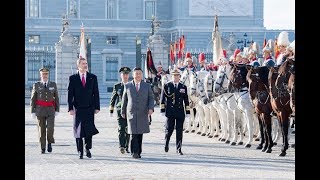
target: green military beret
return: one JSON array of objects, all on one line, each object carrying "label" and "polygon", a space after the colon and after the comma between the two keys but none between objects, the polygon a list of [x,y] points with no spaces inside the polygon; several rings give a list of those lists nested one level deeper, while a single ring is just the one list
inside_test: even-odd
[{"label": "green military beret", "polygon": [[121,67],[119,70],[120,73],[125,73],[126,74],[131,72],[131,69],[128,67]]}]

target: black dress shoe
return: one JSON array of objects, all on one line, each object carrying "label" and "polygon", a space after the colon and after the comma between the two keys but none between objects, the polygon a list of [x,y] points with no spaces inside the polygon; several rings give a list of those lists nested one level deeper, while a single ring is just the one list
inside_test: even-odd
[{"label": "black dress shoe", "polygon": [[140,158],[139,157],[139,155],[135,153],[134,153],[132,157],[136,159]]},{"label": "black dress shoe", "polygon": [[181,150],[177,150],[177,154],[182,155],[183,155],[183,154]]},{"label": "black dress shoe", "polygon": [[47,151],[50,152],[52,152],[52,147],[51,143],[48,143]]},{"label": "black dress shoe", "polygon": [[141,156],[142,155],[138,154],[138,158],[141,158]]},{"label": "black dress shoe", "polygon": [[45,149],[41,149],[41,154],[45,154]]},{"label": "black dress shoe", "polygon": [[79,159],[83,159],[83,152],[78,151],[80,152],[78,152],[79,156]]},{"label": "black dress shoe", "polygon": [[168,146],[165,146],[164,150],[165,148],[165,152],[168,152],[169,148]]},{"label": "black dress shoe", "polygon": [[89,158],[93,157],[92,156],[90,150],[86,150],[86,156]]},{"label": "black dress shoe", "polygon": [[126,148],[126,153],[130,153],[131,152],[127,149]]}]

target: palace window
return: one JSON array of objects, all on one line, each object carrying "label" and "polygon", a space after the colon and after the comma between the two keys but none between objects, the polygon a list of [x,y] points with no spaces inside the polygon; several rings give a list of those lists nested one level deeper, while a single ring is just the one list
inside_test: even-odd
[{"label": "palace window", "polygon": [[117,43],[117,38],[118,40],[117,36],[107,36],[106,43],[109,45],[116,45]]},{"label": "palace window", "polygon": [[29,0],[29,17],[31,17],[35,18],[39,17],[39,0]]},{"label": "palace window", "polygon": [[109,19],[117,19],[117,0],[107,0],[106,3],[106,18]]},{"label": "palace window", "polygon": [[29,35],[29,43],[32,44],[39,44],[40,42],[40,36],[38,35]]},{"label": "palace window", "polygon": [[147,0],[143,3],[145,3],[144,13],[146,21],[147,20],[151,20],[152,18],[152,16],[156,16],[156,2],[151,0]]},{"label": "palace window", "polygon": [[105,72],[105,80],[108,81],[118,81],[118,57],[106,57],[106,61],[105,65],[106,63]]}]

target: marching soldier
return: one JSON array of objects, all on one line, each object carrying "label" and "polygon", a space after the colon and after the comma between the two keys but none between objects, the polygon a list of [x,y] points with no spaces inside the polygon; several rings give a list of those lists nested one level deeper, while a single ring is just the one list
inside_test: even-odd
[{"label": "marching soldier", "polygon": [[161,104],[160,106],[161,110],[161,114],[167,117],[166,121],[165,130],[165,152],[168,152],[169,148],[169,142],[175,126],[176,128],[176,150],[179,155],[183,155],[182,150],[181,152],[183,133],[183,126],[186,115],[190,115],[189,100],[187,92],[187,87],[179,82],[180,80],[180,71],[176,69],[171,72],[174,81],[170,81],[164,85],[161,95]]},{"label": "marching soldier", "polygon": [[55,143],[54,134],[54,125],[55,117],[59,111],[59,99],[57,87],[55,82],[49,81],[48,82],[49,70],[50,69],[44,68],[39,69],[41,81],[34,83],[33,86],[30,105],[31,105],[31,112],[32,118],[38,120],[38,124],[39,140],[41,148],[41,153],[44,154],[46,149],[46,138],[48,142],[47,147],[47,152],[52,152],[52,143]]},{"label": "marching soldier", "polygon": [[130,153],[128,149],[129,140],[130,136],[127,132],[127,120],[122,117],[121,116],[121,102],[124,88],[124,84],[128,83],[129,78],[129,74],[131,71],[131,69],[127,67],[123,67],[119,69],[119,71],[121,78],[121,82],[114,85],[109,108],[110,113],[110,117],[113,117],[114,107],[116,106],[117,113],[118,127],[118,132],[120,151],[123,155],[125,152]]}]

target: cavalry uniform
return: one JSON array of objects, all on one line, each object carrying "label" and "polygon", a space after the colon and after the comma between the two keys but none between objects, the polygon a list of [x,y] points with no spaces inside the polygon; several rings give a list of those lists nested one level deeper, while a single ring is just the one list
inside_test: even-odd
[{"label": "cavalry uniform", "polygon": [[275,65],[275,63],[271,56],[271,50],[270,48],[266,46],[265,48],[264,46],[263,52],[263,56],[264,60],[262,64],[262,66],[274,67]]},{"label": "cavalry uniform", "polygon": [[[167,117],[165,129],[165,141],[166,139],[165,148],[166,153],[169,148],[169,141],[175,127],[176,127],[176,145],[177,153],[182,154],[181,150],[182,142],[183,130],[183,126],[185,118],[185,114],[190,114],[189,101],[187,91],[187,87],[181,83],[174,84],[173,80],[165,84],[162,90],[161,97],[161,106],[160,104],[161,113],[165,113],[166,118]],[[179,70],[175,70],[170,74],[175,75],[180,75]]]},{"label": "cavalry uniform", "polygon": [[[116,107],[117,116],[118,124],[118,131],[119,145],[122,152],[123,154],[125,148],[128,153],[128,148],[130,136],[127,132],[127,120],[122,117],[121,114],[121,104],[124,87],[124,83],[122,82],[118,83],[116,83],[113,88],[112,96],[111,97],[109,109],[110,113],[113,113],[114,111],[114,107]],[[121,73],[128,73],[131,71],[130,68],[126,67],[122,67],[119,71]]]},{"label": "cavalry uniform", "polygon": [[[39,140],[42,152],[44,153],[46,146],[46,138],[48,142],[48,152],[52,151],[51,143],[55,143],[54,134],[54,129],[55,113],[59,111],[59,99],[57,87],[55,82],[48,81],[44,82],[39,81],[33,84],[30,104],[31,106],[31,113],[35,113],[38,121]],[[45,68],[38,70],[43,73],[49,73],[49,69]]]}]

